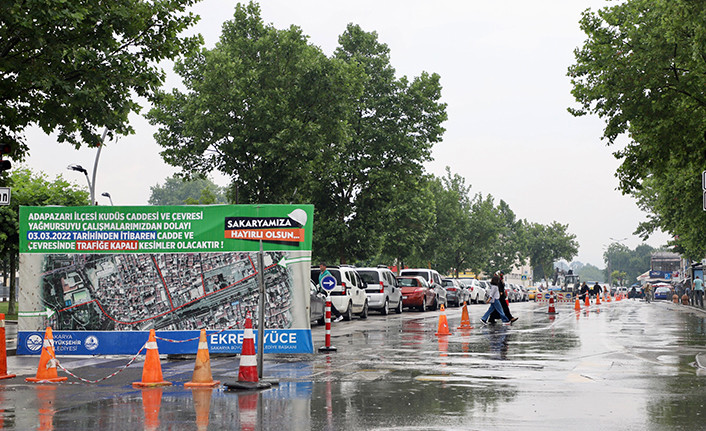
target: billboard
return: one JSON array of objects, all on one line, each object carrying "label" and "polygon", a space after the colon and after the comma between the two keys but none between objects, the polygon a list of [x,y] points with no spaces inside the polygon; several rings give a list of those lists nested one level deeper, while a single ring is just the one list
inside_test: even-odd
[{"label": "billboard", "polygon": [[[211,353],[240,353],[246,314],[258,315],[258,253],[262,244],[265,289],[265,353],[312,353],[313,349],[309,320],[309,288],[313,217],[313,205],[214,205],[210,206],[158,206],[20,207],[20,276],[22,281],[19,296],[18,354],[40,354],[43,333],[48,325],[53,328],[56,354],[134,354],[143,346],[150,328],[157,330],[159,352],[169,354],[195,353],[200,329],[207,329]],[[252,319],[257,331],[257,318]]]}]

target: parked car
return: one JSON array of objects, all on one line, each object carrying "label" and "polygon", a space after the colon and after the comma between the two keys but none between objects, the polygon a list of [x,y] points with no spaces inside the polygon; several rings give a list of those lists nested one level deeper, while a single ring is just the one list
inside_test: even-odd
[{"label": "parked car", "polygon": [[356,270],[363,281],[367,284],[366,293],[368,300],[368,305],[369,309],[379,311],[384,315],[388,315],[391,308],[394,309],[398,314],[402,312],[403,307],[401,290],[397,285],[396,277],[389,268],[385,266],[380,266],[373,268],[357,268]]},{"label": "parked car", "polygon": [[468,301],[468,293],[464,285],[456,279],[446,278],[442,280],[442,284],[446,290],[447,294],[447,299],[448,303],[457,307],[461,306],[463,303]]},{"label": "parked car", "polygon": [[425,311],[429,309],[436,309],[437,305],[436,294],[423,277],[417,276],[398,276],[397,281],[398,285],[401,289],[403,302],[403,307],[413,308],[417,308],[421,311]]},{"label": "parked car", "polygon": [[539,292],[539,288],[535,286],[531,286],[527,288],[528,296],[528,300],[531,301],[535,301],[537,297],[537,293]]},{"label": "parked car", "polygon": [[520,301],[520,294],[518,286],[512,283],[507,283],[506,282],[505,287],[506,296],[509,302],[516,302]]},{"label": "parked car", "polygon": [[527,288],[521,285],[519,285],[520,293],[521,294],[520,301],[524,302],[525,301],[529,301],[529,294]]},{"label": "parked car", "polygon": [[310,280],[310,302],[309,306],[310,312],[310,323],[316,322],[321,325],[325,323],[325,315],[326,295],[323,290],[317,286],[314,282]]},{"label": "parked car", "polygon": [[435,291],[438,305],[443,305],[448,308],[446,291],[442,284],[442,279],[438,272],[431,269],[418,268],[416,269],[404,269],[400,272],[400,276],[419,276],[425,279],[432,289]]},{"label": "parked car", "polygon": [[672,290],[669,287],[663,286],[659,287],[657,287],[654,292],[654,298],[655,300],[659,299],[670,300],[672,299],[673,294]]},{"label": "parked car", "polygon": [[[336,280],[336,285],[330,292],[332,306],[336,308],[341,314],[345,320],[351,320],[353,314],[357,314],[363,319],[367,318],[368,312],[368,301],[365,289],[367,285],[360,277],[353,267],[343,266],[338,267],[334,266],[326,268]],[[311,266],[310,279],[318,285],[320,270],[318,266]]]},{"label": "parked car", "polygon": [[477,280],[478,287],[478,291],[475,297],[475,303],[484,303],[488,298],[488,293],[490,290],[490,282],[487,280]]}]

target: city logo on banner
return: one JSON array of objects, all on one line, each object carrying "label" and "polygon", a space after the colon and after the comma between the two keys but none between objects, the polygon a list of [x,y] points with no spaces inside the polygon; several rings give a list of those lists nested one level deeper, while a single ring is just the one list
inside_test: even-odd
[{"label": "city logo on banner", "polygon": [[305,231],[304,227],[307,221],[307,213],[301,209],[295,209],[286,217],[225,217],[225,239],[249,240],[280,243],[304,243]]}]

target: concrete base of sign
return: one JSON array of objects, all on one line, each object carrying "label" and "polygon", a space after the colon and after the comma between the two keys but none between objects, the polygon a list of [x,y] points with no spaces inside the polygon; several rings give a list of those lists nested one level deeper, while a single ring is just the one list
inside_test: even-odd
[{"label": "concrete base of sign", "polygon": [[337,350],[337,348],[333,346],[323,346],[319,348],[319,352],[325,353],[336,352]]}]

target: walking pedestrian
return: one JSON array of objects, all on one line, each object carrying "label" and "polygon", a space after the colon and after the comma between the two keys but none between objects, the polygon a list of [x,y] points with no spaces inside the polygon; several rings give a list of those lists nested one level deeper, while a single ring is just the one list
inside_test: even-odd
[{"label": "walking pedestrian", "polygon": [[602,290],[600,285],[597,281],[593,287],[593,294],[595,297],[599,297],[601,293]]},{"label": "walking pedestrian", "polygon": [[695,297],[694,301],[694,305],[697,305],[702,308],[704,307],[703,302],[704,291],[703,280],[696,276],[693,283]]},{"label": "walking pedestrian", "polygon": [[587,297],[585,296],[590,294],[590,289],[586,283],[585,280],[580,288],[581,298],[584,299]]},{"label": "walking pedestrian", "polygon": [[480,321],[485,325],[489,324],[488,323],[488,319],[493,310],[496,310],[499,314],[505,325],[509,325],[511,322],[505,315],[502,309],[500,302],[500,297],[498,287],[500,283],[500,276],[494,275],[491,280],[490,290],[488,299],[489,307],[485,314],[481,317]]},{"label": "walking pedestrian", "polygon": [[[327,268],[327,264],[325,262],[321,262],[319,266],[320,271],[318,283],[321,288],[321,282],[325,276],[333,276]],[[331,322],[340,322],[343,318],[342,314],[338,311],[336,307],[331,302],[331,311],[332,315],[337,316]]]},{"label": "walking pedestrian", "polygon": [[652,287],[650,283],[646,283],[644,287],[644,296],[647,303],[648,301],[648,303],[652,301],[652,296],[653,292],[652,291]]},{"label": "walking pedestrian", "polygon": [[[499,280],[498,288],[500,296],[500,304],[505,315],[510,321],[512,323],[518,320],[518,317],[513,317],[510,311],[509,306],[508,295],[505,287],[504,278],[504,274],[501,270],[498,274]],[[501,317],[499,313],[495,311],[493,311],[488,319],[490,323],[494,323],[496,319],[500,319]]]}]

